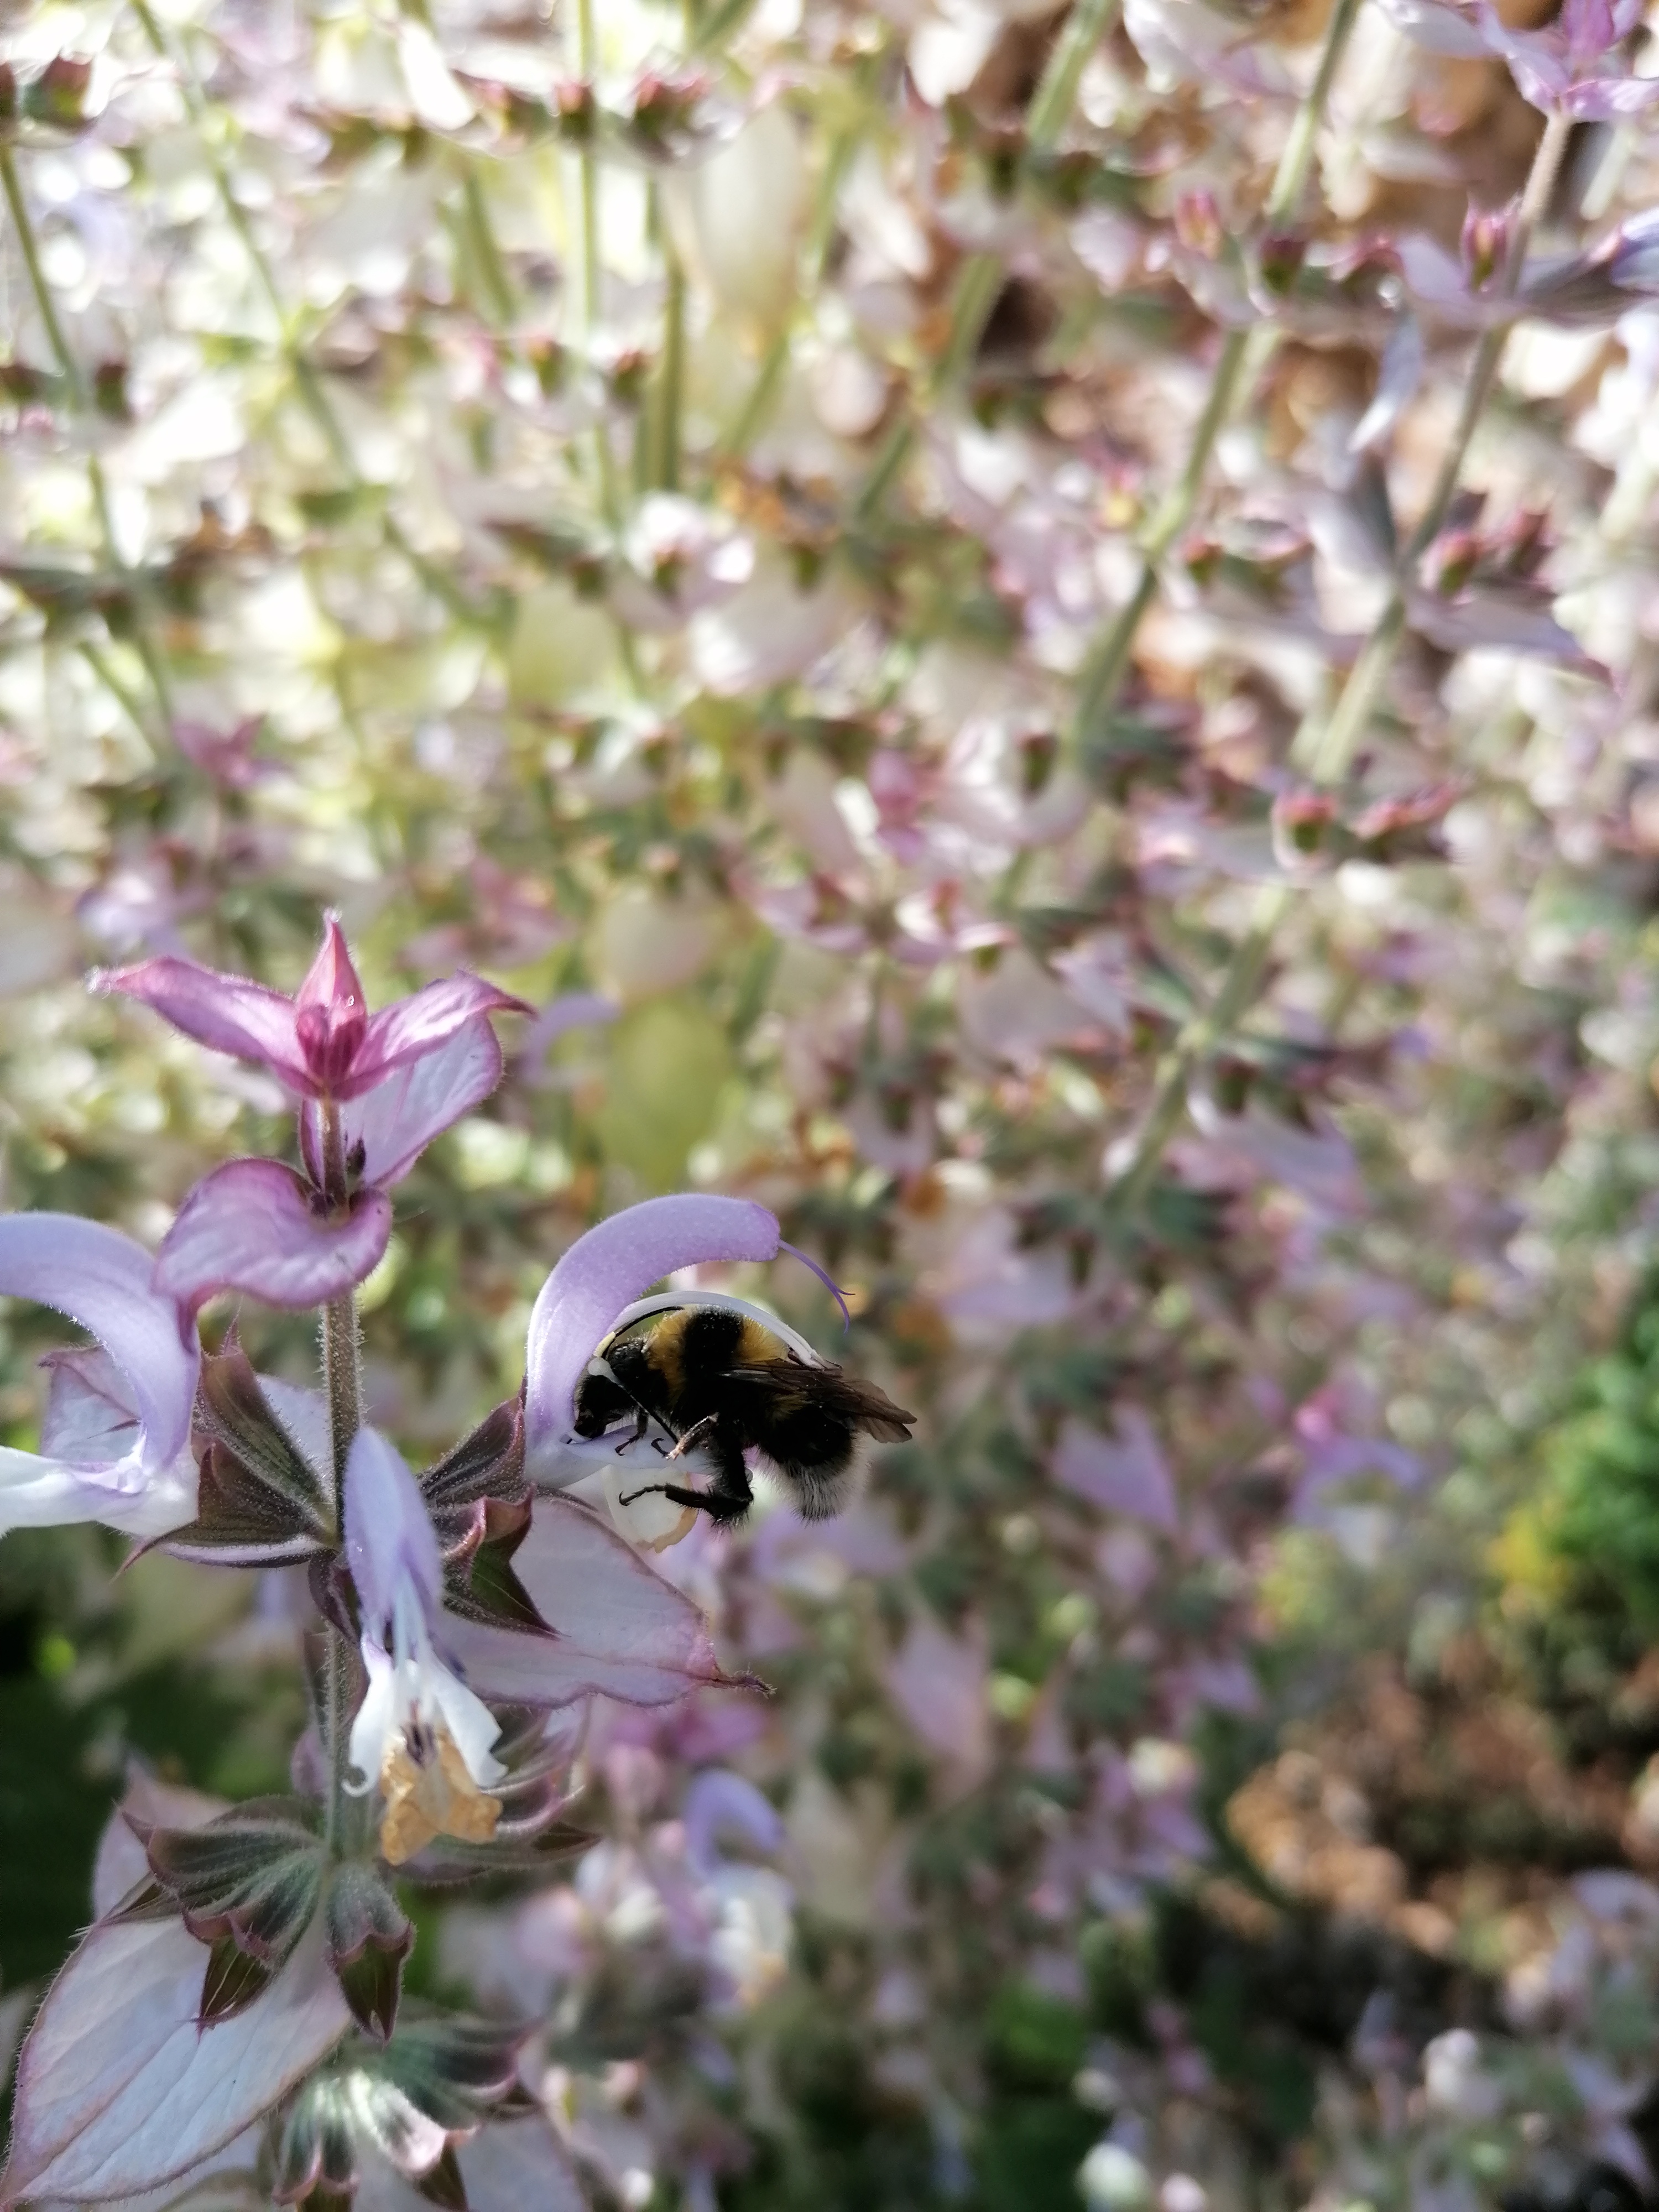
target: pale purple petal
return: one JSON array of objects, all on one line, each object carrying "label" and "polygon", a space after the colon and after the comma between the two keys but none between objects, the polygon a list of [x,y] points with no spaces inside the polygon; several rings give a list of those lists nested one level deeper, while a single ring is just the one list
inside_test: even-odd
[{"label": "pale purple petal", "polygon": [[1115,1435],[1109,1437],[1078,1422],[1068,1421],[1062,1431],[1053,1463],[1054,1477],[1063,1488],[1106,1510],[1127,1515],[1170,1534],[1179,1526],[1175,1487],[1161,1446],[1144,1411],[1129,1407],[1115,1415]]},{"label": "pale purple petal", "polygon": [[229,1055],[265,1066],[287,1086],[305,1095],[314,1095],[315,1085],[297,1037],[295,1006],[286,996],[242,977],[210,969],[189,959],[163,955],[126,968],[95,972],[88,980],[94,990],[118,993],[138,999],[191,1037]]},{"label": "pale purple petal", "polygon": [[495,1702],[556,1707],[595,1692],[647,1707],[670,1703],[695,1687],[724,1680],[702,1612],[587,1508],[563,1498],[538,1500],[530,1531],[514,1557],[514,1571],[555,1637],[530,1636],[446,1614],[442,1641],[476,1694]]},{"label": "pale purple petal", "polygon": [[368,1630],[379,1630],[390,1620],[399,1582],[411,1580],[428,1610],[435,1605],[441,1588],[442,1571],[437,1540],[417,1483],[401,1455],[377,1431],[365,1426],[353,1438],[346,1463],[344,1508],[347,1559]]},{"label": "pale purple petal", "polygon": [[1562,112],[1581,121],[1609,122],[1644,113],[1659,99],[1659,77],[1612,76],[1594,78],[1574,84],[1558,103]]},{"label": "pale purple petal", "polygon": [[770,1854],[779,1850],[785,1837],[782,1820],[775,1808],[754,1784],[728,1769],[710,1769],[696,1775],[687,1791],[682,1814],[688,1861],[704,1878],[713,1875],[720,1863],[720,1839],[734,1835],[757,1851]]},{"label": "pale purple petal", "polygon": [[349,1079],[341,1085],[338,1096],[349,1098],[367,1091],[403,1064],[441,1048],[460,1028],[483,1016],[498,1012],[531,1013],[534,1011],[520,1000],[465,970],[428,985],[372,1016]]},{"label": "pale purple petal", "polygon": [[136,1453],[112,1463],[88,1466],[9,1448],[0,1448],[0,1534],[16,1528],[58,1526],[97,1522],[141,1540],[161,1535],[189,1523],[196,1517],[198,1476],[194,1459],[185,1449],[167,1466],[148,1471],[138,1464]]},{"label": "pale purple petal", "polygon": [[659,1279],[682,1267],[703,1262],[771,1260],[779,1250],[779,1227],[774,1215],[754,1201],[714,1194],[681,1194],[643,1201],[602,1222],[577,1239],[546,1279],[532,1313],[526,1351],[526,1449],[532,1458],[539,1445],[553,1446],[572,1422],[574,1394],[593,1351],[622,1310]]},{"label": "pale purple petal", "polygon": [[106,1352],[95,1346],[58,1349],[44,1354],[39,1363],[49,1376],[47,1402],[41,1418],[40,1440],[44,1455],[79,1465],[110,1463],[125,1457],[139,1437],[140,1423],[129,1383]]},{"label": "pale purple petal", "polygon": [[11,2152],[0,2186],[0,2202],[60,2198],[84,2203],[136,2195],[185,2172],[239,2134],[323,2058],[350,2026],[350,2015],[324,1960],[320,1918],[268,1990],[240,2014],[203,2031],[197,2024],[207,1952],[177,1920],[96,1925],[57,1978],[30,2032],[20,2059]]},{"label": "pale purple petal", "polygon": [[0,1215],[0,1295],[26,1298],[55,1309],[96,1336],[130,1386],[131,1405],[143,1431],[138,1462],[146,1470],[161,1468],[174,1460],[187,1443],[199,1355],[194,1332],[164,1286],[154,1283],[155,1262],[143,1246],[115,1230],[75,1216],[43,1212]]},{"label": "pale purple petal", "polygon": [[1555,619],[1547,603],[1529,593],[1468,590],[1450,599],[1431,592],[1413,592],[1408,596],[1408,618],[1412,628],[1443,651],[1498,650],[1548,658],[1583,668],[1590,665],[1577,639]]},{"label": "pale purple petal", "polygon": [[[348,1160],[360,1142],[363,1148],[362,1179],[366,1184],[388,1188],[408,1173],[428,1143],[485,1099],[500,1081],[503,1063],[500,1044],[487,1018],[473,1019],[437,1048],[408,1062],[341,1108],[343,1143]],[[308,1100],[301,1104],[300,1117],[301,1150],[314,1182],[322,1182],[321,1109]]]},{"label": "pale purple petal", "polygon": [[[471,2212],[586,2212],[587,2203],[565,2150],[544,2119],[536,2116],[491,2123],[469,2141],[457,2146],[457,2157]],[[428,2212],[430,2202],[390,2165],[373,2155],[363,2160],[355,2201],[356,2212]]]},{"label": "pale purple petal", "polygon": [[1462,8],[1440,3],[1440,0],[1379,0],[1383,11],[1396,29],[1414,44],[1429,52],[1466,59],[1484,58],[1489,50],[1479,23]]},{"label": "pale purple petal", "polygon": [[190,1192],[157,1255],[155,1284],[194,1312],[214,1294],[227,1289],[246,1292],[270,1305],[298,1309],[323,1304],[364,1279],[383,1255],[391,1231],[392,1203],[381,1191],[360,1192],[345,1218],[337,1220],[313,1212],[308,1188],[291,1170],[272,1160],[248,1159],[231,1162],[210,1174]]},{"label": "pale purple petal", "polygon": [[1376,386],[1370,404],[1347,441],[1350,453],[1372,451],[1384,443],[1421,384],[1426,362],[1426,349],[1421,329],[1415,319],[1408,314],[1401,316],[1389,340],[1382,357]]},{"label": "pale purple petal", "polygon": [[597,994],[574,993],[560,995],[538,1013],[521,1037],[514,1056],[520,1079],[536,1087],[548,1080],[544,1072],[545,1057],[554,1043],[574,1029],[612,1024],[623,1011],[617,1001]]},{"label": "pale purple petal", "polygon": [[988,1771],[993,1755],[988,1696],[989,1669],[982,1629],[974,1628],[959,1638],[951,1636],[933,1619],[924,1616],[916,1621],[884,1671],[888,1692],[921,1739],[955,1771],[961,1787],[973,1787]]}]

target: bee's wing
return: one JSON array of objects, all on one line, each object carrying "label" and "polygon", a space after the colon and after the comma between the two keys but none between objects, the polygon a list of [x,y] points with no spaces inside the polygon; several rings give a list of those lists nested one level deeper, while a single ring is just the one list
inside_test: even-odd
[{"label": "bee's wing", "polygon": [[780,1410],[785,1412],[814,1405],[842,1418],[880,1442],[907,1442],[916,1416],[896,1405],[878,1386],[833,1365],[811,1366],[793,1358],[730,1370],[730,1379],[747,1381],[767,1390]]}]

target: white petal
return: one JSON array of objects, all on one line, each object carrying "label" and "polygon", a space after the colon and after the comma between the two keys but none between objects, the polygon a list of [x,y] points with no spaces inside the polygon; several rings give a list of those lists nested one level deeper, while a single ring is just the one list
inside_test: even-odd
[{"label": "white petal", "polygon": [[491,1754],[490,1747],[501,1734],[501,1728],[489,1707],[440,1662],[432,1661],[422,1670],[421,1702],[424,1712],[434,1704],[472,1779],[483,1788],[500,1779],[507,1770]]},{"label": "white petal", "polygon": [[362,1795],[377,1784],[398,1723],[396,1673],[390,1656],[373,1639],[365,1636],[360,1646],[369,1684],[351,1729],[348,1749],[349,1763],[360,1778],[348,1785],[353,1794]]}]

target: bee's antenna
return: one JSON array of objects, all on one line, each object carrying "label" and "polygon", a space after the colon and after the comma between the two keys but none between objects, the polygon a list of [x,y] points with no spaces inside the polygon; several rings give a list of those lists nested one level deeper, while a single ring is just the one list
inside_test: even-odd
[{"label": "bee's antenna", "polygon": [[779,1239],[779,1250],[789,1253],[817,1276],[829,1290],[843,1315],[844,1333],[850,1331],[851,1314],[847,1300],[841,1289],[824,1269],[803,1251],[784,1240]]}]

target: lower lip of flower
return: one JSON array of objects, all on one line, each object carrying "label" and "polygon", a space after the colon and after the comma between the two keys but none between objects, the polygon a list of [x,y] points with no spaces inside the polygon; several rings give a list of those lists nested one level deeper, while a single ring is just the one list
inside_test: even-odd
[{"label": "lower lip of flower", "polygon": [[441,1717],[416,1714],[389,1744],[379,1781],[384,1804],[380,1832],[381,1854],[390,1865],[403,1864],[441,1835],[477,1844],[492,1838],[501,1809],[501,1801],[476,1784]]}]

